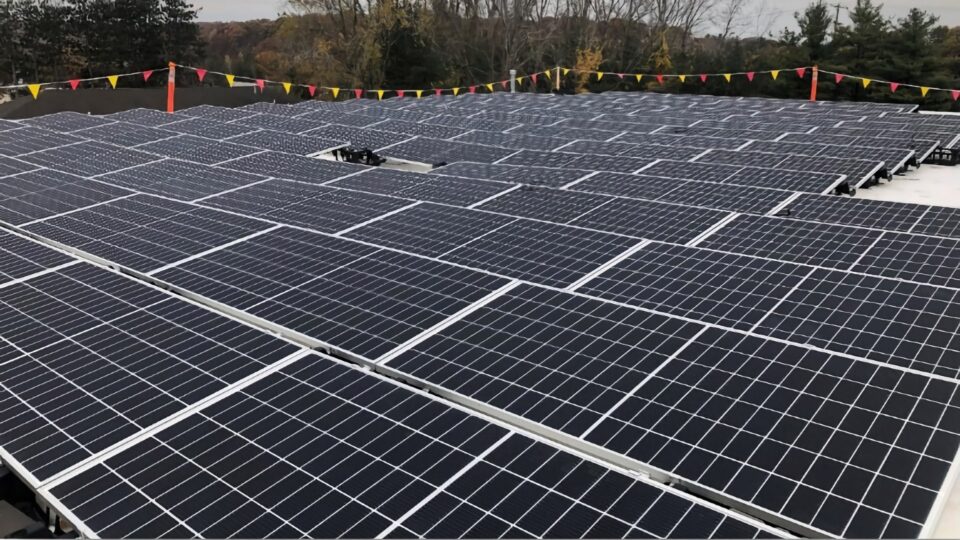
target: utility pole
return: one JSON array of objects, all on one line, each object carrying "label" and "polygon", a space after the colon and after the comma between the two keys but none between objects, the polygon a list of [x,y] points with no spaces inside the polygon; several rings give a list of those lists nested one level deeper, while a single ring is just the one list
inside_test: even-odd
[{"label": "utility pole", "polygon": [[834,28],[833,29],[833,35],[835,39],[839,28],[839,22],[840,10],[842,6],[839,2],[834,4],[828,4],[836,9],[835,16],[833,23]]}]

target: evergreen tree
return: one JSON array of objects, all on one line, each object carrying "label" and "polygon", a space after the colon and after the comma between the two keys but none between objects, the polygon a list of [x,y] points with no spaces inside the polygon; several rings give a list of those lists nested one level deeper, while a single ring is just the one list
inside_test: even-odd
[{"label": "evergreen tree", "polygon": [[824,58],[827,38],[827,34],[833,21],[829,14],[828,7],[821,0],[809,5],[805,10],[803,14],[795,13],[796,20],[800,29],[800,38],[810,61],[815,63]]}]

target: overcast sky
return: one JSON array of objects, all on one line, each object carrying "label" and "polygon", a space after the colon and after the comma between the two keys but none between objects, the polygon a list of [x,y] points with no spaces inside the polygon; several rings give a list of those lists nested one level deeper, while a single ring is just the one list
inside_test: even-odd
[{"label": "overcast sky", "polygon": [[[286,2],[282,0],[193,0],[196,6],[201,7],[200,21],[221,21],[246,20],[260,18],[275,18]],[[887,0],[883,2],[888,17],[902,17],[911,7],[916,6],[939,15],[943,24],[960,26],[960,0]],[[746,34],[755,33],[757,28],[771,27],[775,34],[785,26],[793,26],[793,13],[807,5],[810,0],[753,0],[758,3],[765,2],[767,15],[761,23],[753,21],[742,32]],[[854,4],[856,0],[839,0],[842,5],[849,6]],[[841,13],[841,21],[848,22],[847,17]]]}]

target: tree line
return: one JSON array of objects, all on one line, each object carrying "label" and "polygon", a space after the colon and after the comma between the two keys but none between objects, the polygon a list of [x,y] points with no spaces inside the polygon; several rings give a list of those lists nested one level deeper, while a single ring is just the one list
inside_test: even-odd
[{"label": "tree line", "polygon": [[[692,74],[687,82],[643,80],[644,89],[795,98],[807,96],[810,83],[785,73],[779,81],[759,76],[752,84],[741,78],[728,85],[721,77],[702,86],[695,74],[752,71],[814,65],[835,71],[912,84],[949,88],[960,87],[960,29],[941,25],[936,15],[915,8],[902,18],[889,17],[874,0],[848,0],[843,12],[821,0],[817,0],[795,15],[795,29],[771,29],[776,14],[769,0],[289,0],[278,19],[232,23],[196,23],[197,9],[185,0],[0,0],[1,72],[32,80],[61,80],[67,76],[91,76],[159,67],[169,59],[238,75],[348,87],[379,88],[425,88],[459,86],[505,79],[509,68],[524,73],[559,65],[590,71]],[[837,86],[826,77],[819,92],[826,99],[867,99],[921,101],[916,92],[850,83]],[[634,77],[607,77],[599,82],[585,74],[564,79],[563,91],[637,89]],[[932,93],[923,101],[929,107],[957,107],[946,94]]]}]

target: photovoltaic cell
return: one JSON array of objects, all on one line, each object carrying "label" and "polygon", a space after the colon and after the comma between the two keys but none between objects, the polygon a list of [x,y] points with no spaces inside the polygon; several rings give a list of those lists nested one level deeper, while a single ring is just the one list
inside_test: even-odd
[{"label": "photovoltaic cell", "polygon": [[880,231],[837,225],[761,216],[740,216],[704,239],[696,246],[724,251],[839,269],[849,269],[881,235]]},{"label": "photovoltaic cell", "polygon": [[685,243],[698,236],[727,216],[726,212],[716,210],[629,199],[616,199],[608,204],[598,207],[568,223],[574,225],[604,231],[665,242]]},{"label": "photovoltaic cell", "polygon": [[960,276],[957,271],[960,267],[960,240],[885,232],[850,270],[876,275],[956,288],[960,288]]},{"label": "photovoltaic cell", "polygon": [[3,184],[0,188],[0,220],[15,225],[19,225],[110,200],[131,195],[132,191],[52,170],[38,170],[3,178]]},{"label": "photovoltaic cell", "polygon": [[99,177],[98,180],[107,183],[165,197],[189,201],[264,180],[263,176],[171,159],[167,159]]},{"label": "photovoltaic cell", "polygon": [[[179,133],[192,135],[209,139],[222,140],[259,130],[258,128],[236,124],[230,124],[224,123],[227,119],[223,121],[219,121],[206,117],[180,121],[164,125],[164,129],[175,131]],[[237,118],[229,118],[230,121]]]},{"label": "photovoltaic cell", "polygon": [[322,183],[365,170],[362,166],[312,158],[271,151],[267,151],[258,154],[224,163],[223,166],[230,169],[291,180],[313,183]]},{"label": "photovoltaic cell", "polygon": [[[38,243],[13,234],[5,233],[0,233],[0,283],[16,279],[20,279],[44,270],[73,262],[75,259]],[[3,355],[0,355],[0,363],[2,363]]]},{"label": "photovoltaic cell", "polygon": [[243,135],[229,139],[229,142],[266,150],[270,150],[289,153],[304,156],[332,150],[346,145],[346,141],[341,141],[303,135],[296,135],[278,131],[264,130]]},{"label": "photovoltaic cell", "polygon": [[61,133],[66,133],[113,123],[115,121],[104,117],[91,115],[68,111],[65,111],[27,119],[20,121],[24,124],[44,129]]},{"label": "photovoltaic cell", "polygon": [[790,204],[791,218],[808,221],[858,226],[893,231],[910,232],[927,211],[928,207],[921,205],[882,201],[842,198],[827,196],[802,195]]},{"label": "photovoltaic cell", "polygon": [[478,207],[479,209],[520,217],[524,217],[559,223],[568,223],[596,208],[600,207],[613,201],[613,197],[543,188],[525,188],[506,193]]},{"label": "photovoltaic cell", "polygon": [[0,155],[7,156],[15,156],[82,142],[84,139],[64,134],[56,133],[42,129],[29,127],[10,131],[0,131]]},{"label": "photovoltaic cell", "polygon": [[38,166],[32,164],[24,161],[8,157],[0,157],[0,177],[5,177],[18,174],[29,171],[38,169]]},{"label": "photovoltaic cell", "polygon": [[617,408],[587,436],[586,440],[800,523],[842,537],[917,537],[927,517],[960,440],[957,430],[960,411],[956,384],[719,329],[708,329]]},{"label": "photovoltaic cell", "polygon": [[86,142],[28,154],[20,157],[25,161],[52,169],[81,176],[95,176],[108,173],[158,160],[155,155],[98,142]]},{"label": "photovoltaic cell", "polygon": [[177,136],[177,132],[166,130],[159,128],[143,126],[122,122],[114,123],[73,132],[73,135],[87,139],[99,141],[124,147],[131,147]]}]

